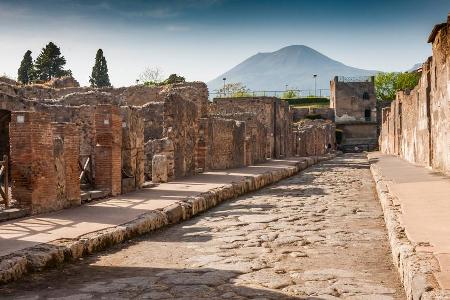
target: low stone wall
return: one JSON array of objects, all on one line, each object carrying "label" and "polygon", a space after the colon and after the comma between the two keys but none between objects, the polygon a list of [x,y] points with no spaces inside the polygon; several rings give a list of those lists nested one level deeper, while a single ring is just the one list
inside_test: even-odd
[{"label": "low stone wall", "polygon": [[62,263],[75,260],[87,255],[103,250],[137,236],[145,234],[168,225],[177,223],[190,218],[229,199],[233,199],[241,195],[258,189],[291,176],[318,162],[332,158],[333,154],[326,156],[305,158],[292,167],[281,168],[254,176],[248,176],[241,180],[206,192],[169,206],[161,210],[150,211],[141,215],[140,217],[122,225],[83,235],[77,239],[69,240],[58,240],[26,249],[0,258],[0,284],[16,280],[28,273],[42,270],[46,268],[54,267]]},{"label": "low stone wall", "polygon": [[432,274],[439,271],[439,265],[432,253],[415,251],[415,246],[410,242],[405,233],[405,228],[402,224],[401,214],[398,208],[394,197],[389,189],[389,183],[384,179],[381,171],[372,163],[370,168],[376,185],[377,192],[383,211],[394,264],[398,271],[408,300],[450,299],[450,291],[440,290],[436,280]]}]

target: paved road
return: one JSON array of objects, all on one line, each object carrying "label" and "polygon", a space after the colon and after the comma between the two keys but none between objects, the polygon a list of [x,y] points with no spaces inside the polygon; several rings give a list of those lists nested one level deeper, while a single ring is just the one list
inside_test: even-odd
[{"label": "paved road", "polygon": [[0,288],[1,297],[20,299],[43,299],[47,298],[72,299],[294,299],[405,299],[403,291],[391,259],[380,206],[375,196],[374,186],[368,167],[367,159],[362,155],[348,155],[315,166],[293,177],[249,195],[225,203],[193,219],[119,246],[109,251],[45,273],[31,275],[20,281]]}]

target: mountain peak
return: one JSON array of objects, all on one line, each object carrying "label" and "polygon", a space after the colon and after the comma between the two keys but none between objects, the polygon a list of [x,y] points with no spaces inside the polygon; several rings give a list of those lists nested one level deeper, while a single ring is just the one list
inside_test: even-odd
[{"label": "mountain peak", "polygon": [[290,45],[273,52],[258,53],[250,57],[228,71],[208,83],[208,86],[211,92],[223,85],[222,78],[226,77],[228,82],[240,82],[247,86],[250,90],[284,90],[287,84],[290,88],[301,89],[313,89],[315,84],[311,74],[318,74],[317,83],[318,88],[325,89],[329,89],[329,82],[335,75],[346,76],[361,76],[374,75],[377,71],[364,70],[351,67],[343,64],[326,56],[312,48],[305,45]]}]

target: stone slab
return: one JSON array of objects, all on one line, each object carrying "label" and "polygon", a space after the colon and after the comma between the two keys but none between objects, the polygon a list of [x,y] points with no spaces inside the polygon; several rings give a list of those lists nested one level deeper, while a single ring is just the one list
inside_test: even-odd
[{"label": "stone slab", "polygon": [[[304,158],[291,158],[282,160],[272,160],[264,164],[229,170],[209,172],[183,179],[161,184],[149,189],[144,189],[131,193],[94,202],[78,207],[6,222],[0,224],[0,283],[17,279],[27,272],[51,266],[101,250],[130,238],[185,219],[216,205],[223,201],[260,188],[295,174],[302,169]],[[334,154],[308,160],[316,162],[332,158]]]},{"label": "stone slab", "polygon": [[[409,290],[409,299],[426,299],[433,289],[437,295],[441,292],[450,297],[450,220],[449,216],[450,210],[450,178],[432,171],[426,168],[414,165],[395,156],[372,152],[369,156],[371,163],[371,169],[377,184],[377,188],[384,210],[388,229],[393,228],[389,235],[393,249],[393,255],[398,252],[399,270],[404,280],[405,290]],[[418,284],[420,276],[424,279],[424,284]],[[389,209],[392,213],[392,218],[388,218]],[[392,241],[398,238],[398,243]],[[402,242],[402,231],[404,239]]]}]

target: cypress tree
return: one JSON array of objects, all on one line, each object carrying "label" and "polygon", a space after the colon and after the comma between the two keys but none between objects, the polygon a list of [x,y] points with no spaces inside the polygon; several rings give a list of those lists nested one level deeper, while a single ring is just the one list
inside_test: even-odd
[{"label": "cypress tree", "polygon": [[54,42],[49,42],[41,51],[35,62],[35,71],[36,77],[35,79],[43,81],[48,81],[54,78],[70,75],[72,74],[70,70],[63,70],[66,63],[65,57],[61,55],[60,48],[53,43]]},{"label": "cypress tree", "polygon": [[98,49],[97,54],[96,52],[95,64],[94,64],[90,78],[91,87],[107,87],[111,86],[108,71],[107,63],[105,57],[104,57],[102,49]]},{"label": "cypress tree", "polygon": [[23,84],[27,84],[31,83],[34,69],[31,53],[33,53],[29,50],[27,50],[21,62],[20,66],[18,70],[18,81],[22,83]]}]

